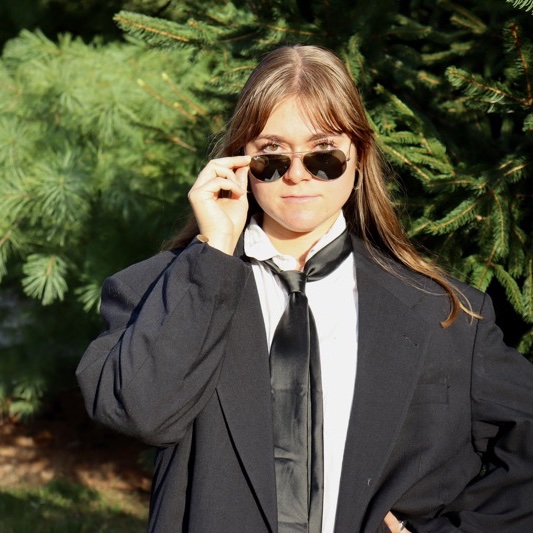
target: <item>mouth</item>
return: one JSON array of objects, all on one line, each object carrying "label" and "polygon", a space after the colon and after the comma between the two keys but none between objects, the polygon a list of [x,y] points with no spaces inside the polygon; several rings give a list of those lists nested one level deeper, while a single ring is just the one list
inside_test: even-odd
[{"label": "mouth", "polygon": [[282,199],[287,201],[294,202],[302,202],[315,200],[319,197],[315,195],[284,195],[286,196],[282,196]]}]

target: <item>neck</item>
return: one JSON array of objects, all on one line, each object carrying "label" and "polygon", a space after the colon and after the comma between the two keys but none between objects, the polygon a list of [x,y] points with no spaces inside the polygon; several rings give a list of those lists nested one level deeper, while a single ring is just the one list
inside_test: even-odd
[{"label": "neck", "polygon": [[289,255],[295,258],[298,262],[300,270],[303,269],[309,250],[318,242],[319,238],[305,234],[303,234],[295,238],[286,239],[267,234],[270,240],[276,249],[282,254]]},{"label": "neck", "polygon": [[331,221],[328,225],[325,224],[306,232],[299,232],[293,231],[274,222],[268,217],[263,217],[261,225],[265,233],[273,245],[280,253],[294,257],[298,262],[300,270],[304,267],[309,251],[331,228],[336,219]]}]

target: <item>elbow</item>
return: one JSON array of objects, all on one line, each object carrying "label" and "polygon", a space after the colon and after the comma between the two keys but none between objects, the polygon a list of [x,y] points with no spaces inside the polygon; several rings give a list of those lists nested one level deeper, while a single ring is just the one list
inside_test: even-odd
[{"label": "elbow", "polygon": [[120,402],[116,402],[111,405],[99,402],[95,402],[92,409],[91,418],[108,428],[119,433],[126,435],[142,442],[148,445],[158,447],[163,447],[176,444],[182,439],[186,432],[186,428],[182,428],[175,424],[171,426],[164,423],[156,416],[148,410],[140,410],[130,411]]}]

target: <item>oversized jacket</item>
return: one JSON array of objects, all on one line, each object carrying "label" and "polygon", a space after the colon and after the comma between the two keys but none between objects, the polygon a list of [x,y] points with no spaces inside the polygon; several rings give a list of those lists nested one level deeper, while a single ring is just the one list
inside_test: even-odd
[{"label": "oversized jacket", "polygon": [[[411,532],[482,532],[525,533],[533,531],[533,366],[521,355],[503,344],[489,297],[456,281],[481,319],[474,319],[463,312],[451,327],[443,328],[440,323],[447,315],[449,302],[436,284],[397,265],[385,270],[376,263],[359,240],[353,237],[359,304],[359,341],[356,383],[343,461],[335,529],[336,533],[387,531],[382,520],[389,510],[407,521]],[[164,252],[115,274],[105,282],[102,295],[102,313],[108,328],[90,344],[76,371],[90,416],[107,426],[157,447],[150,510],[149,532],[249,533],[277,532],[277,518],[268,349],[257,289],[250,263],[237,252],[231,257],[195,240],[188,248]]]}]

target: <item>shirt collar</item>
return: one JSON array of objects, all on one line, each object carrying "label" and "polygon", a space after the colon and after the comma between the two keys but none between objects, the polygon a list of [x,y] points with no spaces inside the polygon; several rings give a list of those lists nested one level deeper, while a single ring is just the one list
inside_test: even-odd
[{"label": "shirt collar", "polygon": [[[283,270],[294,270],[298,268],[298,263],[296,259],[289,255],[280,253],[274,246],[259,224],[254,214],[245,230],[244,235],[244,250],[247,257],[261,261],[271,259]],[[306,258],[309,259],[320,250],[340,235],[346,228],[346,222],[342,210],[338,217],[332,226],[310,250]]]}]

